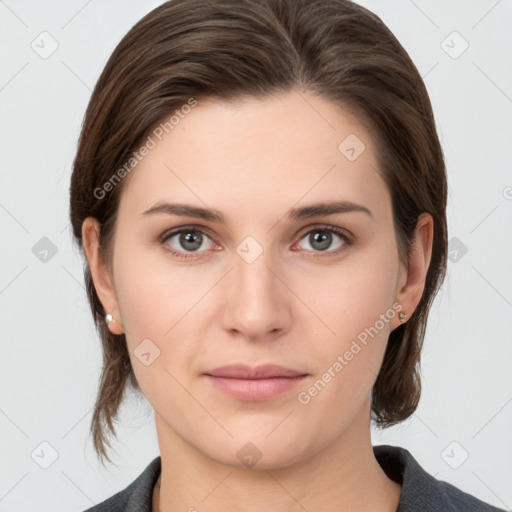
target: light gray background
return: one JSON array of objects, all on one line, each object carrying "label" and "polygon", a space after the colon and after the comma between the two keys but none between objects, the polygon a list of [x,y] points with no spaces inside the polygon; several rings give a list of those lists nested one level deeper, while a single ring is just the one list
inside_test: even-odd
[{"label": "light gray background", "polygon": [[[79,130],[91,90],[116,43],[139,18],[162,2],[126,0],[18,1],[0,1],[1,46],[0,91],[1,166],[0,179],[0,314],[2,325],[0,364],[1,511],[80,511],[103,500],[128,485],[158,453],[151,407],[143,400],[130,399],[123,408],[119,423],[116,464],[104,472],[93,454],[88,430],[101,362],[100,346],[92,321],[83,284],[81,257],[72,245],[68,217],[69,179]],[[423,353],[423,394],[419,408],[410,420],[392,429],[372,432],[374,444],[388,443],[407,447],[429,473],[489,502],[509,510],[512,506],[512,390],[510,367],[512,360],[512,171],[512,2],[506,0],[460,1],[364,0],[359,2],[379,15],[407,49],[424,78],[431,97],[448,168],[450,260],[447,280],[433,307]],[[58,252],[43,262],[32,251],[43,236],[51,240]],[[44,60],[30,45],[51,50],[51,37],[59,44],[55,52]],[[466,40],[469,47],[460,56]]]}]

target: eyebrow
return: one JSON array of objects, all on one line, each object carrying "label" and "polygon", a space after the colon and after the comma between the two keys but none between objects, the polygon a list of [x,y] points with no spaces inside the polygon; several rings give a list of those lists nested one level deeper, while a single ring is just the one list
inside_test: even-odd
[{"label": "eyebrow", "polygon": [[[335,202],[317,203],[303,207],[290,209],[286,215],[289,220],[300,220],[320,216],[352,212],[361,212],[366,214],[373,218],[372,212],[366,207],[362,205],[348,201],[333,201]],[[206,208],[180,203],[159,202],[143,212],[140,216],[144,217],[161,213],[171,215],[185,216],[202,219],[206,221],[216,222],[221,224],[226,225],[226,221],[223,215],[219,210]]]}]

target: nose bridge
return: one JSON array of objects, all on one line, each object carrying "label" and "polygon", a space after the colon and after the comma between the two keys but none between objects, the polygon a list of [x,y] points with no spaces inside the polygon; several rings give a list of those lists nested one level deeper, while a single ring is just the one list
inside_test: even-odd
[{"label": "nose bridge", "polygon": [[235,329],[253,338],[262,337],[272,331],[283,328],[288,317],[286,313],[286,294],[283,294],[282,286],[274,274],[272,253],[271,249],[266,250],[254,239],[248,237],[237,247],[234,262],[234,268],[231,273],[229,290],[230,296],[224,318],[227,329]]}]

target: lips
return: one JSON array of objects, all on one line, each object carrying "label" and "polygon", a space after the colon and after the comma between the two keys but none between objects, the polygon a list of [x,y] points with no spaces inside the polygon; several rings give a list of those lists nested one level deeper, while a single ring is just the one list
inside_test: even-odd
[{"label": "lips", "polygon": [[218,377],[238,379],[263,379],[283,377],[288,378],[297,377],[306,375],[306,373],[278,365],[272,364],[268,364],[252,367],[248,365],[238,364],[233,364],[220,367],[205,373],[214,377]]},{"label": "lips", "polygon": [[267,364],[253,367],[241,364],[236,364],[219,367],[204,374],[207,381],[217,390],[237,400],[246,401],[263,401],[272,399],[295,387],[305,379],[308,374],[300,371],[274,364]]}]

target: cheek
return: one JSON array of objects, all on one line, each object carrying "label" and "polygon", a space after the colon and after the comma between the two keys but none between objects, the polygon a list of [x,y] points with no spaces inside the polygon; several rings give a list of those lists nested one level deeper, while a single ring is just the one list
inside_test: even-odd
[{"label": "cheek", "polygon": [[[138,343],[145,338],[151,338],[157,342],[171,336],[173,327],[184,317],[191,306],[187,296],[195,296],[196,302],[200,292],[199,287],[194,287],[193,283],[198,281],[191,275],[187,275],[179,270],[173,270],[172,265],[166,259],[162,248],[153,247],[144,247],[139,240],[130,240],[130,233],[120,230],[116,242],[116,252],[114,256],[114,263],[117,297],[123,324],[131,343]],[[191,282],[184,282],[185,278],[191,278]]]},{"label": "cheek", "polygon": [[121,235],[117,241],[119,250],[114,262],[117,295],[120,312],[126,335],[127,344],[135,376],[143,393],[153,405],[173,399],[177,404],[183,399],[187,404],[190,398],[183,394],[183,388],[189,389],[194,375],[198,371],[197,360],[201,359],[204,348],[201,344],[209,325],[214,321],[209,292],[220,277],[210,270],[201,272],[199,266],[179,266],[168,261],[164,255],[154,248],[150,250],[140,248],[123,252],[122,246],[135,248],[136,243],[124,243]]},{"label": "cheek", "polygon": [[[138,382],[144,394],[150,396],[159,392],[157,382],[164,382],[173,377],[165,369],[175,373],[168,361],[174,361],[174,366],[186,356],[187,347],[182,330],[186,322],[182,322],[190,308],[189,301],[182,294],[184,288],[179,281],[179,277],[166,275],[166,268],[148,258],[148,252],[135,249],[129,251],[123,250],[123,247],[135,247],[133,243],[123,242],[123,236],[118,237],[114,262],[117,299],[133,369]],[[180,343],[172,342],[180,337]]]},{"label": "cheek", "polygon": [[[384,242],[384,237],[382,243],[374,243],[371,248],[355,252],[335,266],[319,267],[312,272],[303,272],[307,277],[297,277],[297,290],[304,302],[310,306],[324,324],[323,332],[325,340],[332,339],[339,349],[377,322],[382,314],[393,317],[395,313],[392,307],[398,274],[398,257],[392,246]],[[380,321],[376,327],[389,335],[389,317],[383,326]]]},{"label": "cheek", "polygon": [[[376,243],[372,249],[347,259],[335,272],[332,268],[322,270],[326,275],[315,275],[315,282],[325,283],[320,294],[320,287],[312,287],[309,281],[301,286],[301,295],[314,312],[318,312],[322,323],[316,332],[322,343],[311,344],[316,360],[320,362],[316,378],[321,377],[316,387],[319,392],[324,386],[332,391],[323,394],[322,402],[335,401],[339,407],[344,408],[356,399],[356,395],[362,397],[369,393],[378,374],[382,361],[391,329],[390,324],[397,315],[393,305],[398,268],[398,256],[388,244],[379,247]],[[308,395],[315,394],[315,388]]]}]

